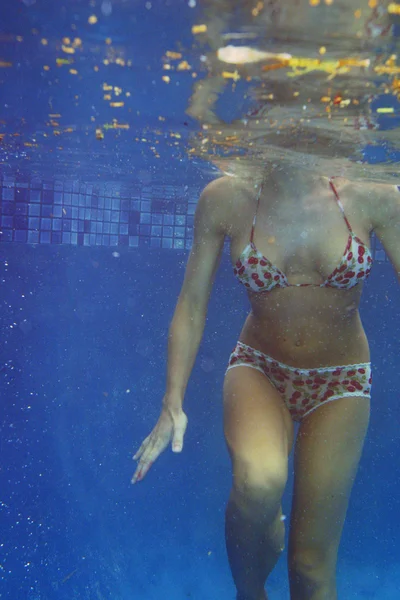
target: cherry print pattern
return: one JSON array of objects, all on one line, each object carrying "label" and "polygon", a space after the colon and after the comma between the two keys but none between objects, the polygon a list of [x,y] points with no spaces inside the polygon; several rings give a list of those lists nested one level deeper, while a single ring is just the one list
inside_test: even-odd
[{"label": "cherry print pattern", "polygon": [[294,284],[289,284],[285,274],[260,253],[253,242],[249,243],[234,266],[234,274],[243,285],[254,292],[269,291],[275,288],[315,286],[313,287],[327,287],[343,289],[350,289],[369,276],[372,264],[372,257],[368,248],[354,233],[350,232],[344,254],[339,264],[323,283],[319,284],[308,283]]},{"label": "cherry print pattern", "polygon": [[370,398],[372,381],[371,368],[370,363],[364,363],[340,366],[329,366],[316,369],[298,369],[277,361],[245,344],[238,342],[230,357],[228,369],[243,365],[259,370],[268,378],[281,395],[293,419],[299,421],[318,407],[327,402],[344,397],[359,396]]}]

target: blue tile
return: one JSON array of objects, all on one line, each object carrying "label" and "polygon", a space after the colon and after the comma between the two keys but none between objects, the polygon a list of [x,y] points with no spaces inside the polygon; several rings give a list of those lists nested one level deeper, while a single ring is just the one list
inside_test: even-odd
[{"label": "blue tile", "polygon": [[50,218],[53,213],[53,207],[49,205],[42,205],[41,208],[41,216]]},{"label": "blue tile", "polygon": [[42,231],[46,231],[51,229],[51,219],[49,218],[41,218],[41,223],[40,228]]},{"label": "blue tile", "polygon": [[128,235],[128,224],[120,224],[119,229],[120,236],[121,235]]},{"label": "blue tile", "polygon": [[173,225],[174,221],[174,216],[172,215],[163,215],[163,223],[166,225]]},{"label": "blue tile", "polygon": [[108,222],[112,221],[111,220],[111,211],[109,210],[104,210],[104,212],[103,221]]},{"label": "blue tile", "polygon": [[185,234],[185,228],[181,227],[175,227],[174,230],[174,237],[179,238],[184,238]]},{"label": "blue tile", "polygon": [[55,192],[54,195],[54,203],[59,205],[63,203],[63,194],[60,192]]},{"label": "blue tile", "polygon": [[163,236],[170,237],[174,236],[173,235],[173,227],[165,226],[163,228]]},{"label": "blue tile", "polygon": [[72,220],[71,225],[71,231],[74,232],[78,232],[78,221],[76,220]]},{"label": "blue tile", "polygon": [[10,202],[3,202],[2,207],[2,211],[3,215],[8,215],[10,216],[15,214],[15,204]]},{"label": "blue tile", "polygon": [[139,243],[139,237],[137,236],[129,236],[129,246],[132,247],[138,247]]},{"label": "blue tile", "polygon": [[54,244],[60,244],[62,241],[62,235],[61,231],[53,231],[51,235],[51,243]]},{"label": "blue tile", "polygon": [[128,223],[129,221],[129,212],[127,211],[121,211],[120,216],[120,222],[123,223]]},{"label": "blue tile", "polygon": [[5,228],[13,228],[14,224],[14,218],[13,216],[9,216],[3,215],[1,218],[1,226]]},{"label": "blue tile", "polygon": [[110,245],[113,246],[118,246],[118,236],[116,235],[111,235],[110,238]]},{"label": "blue tile", "polygon": [[23,188],[17,187],[15,190],[15,201],[18,202],[28,202],[29,200],[29,191],[27,188]]},{"label": "blue tile", "polygon": [[84,222],[83,220],[79,220],[78,223],[78,231],[79,233],[83,233],[84,231]]},{"label": "blue tile", "polygon": [[28,243],[32,243],[34,244],[39,243],[39,231],[28,231]]},{"label": "blue tile", "polygon": [[105,246],[109,246],[110,244],[110,236],[105,234],[103,234],[102,237],[102,245]]},{"label": "blue tile", "polygon": [[53,219],[52,222],[52,227],[53,231],[61,231],[62,227],[62,220],[60,219]]},{"label": "blue tile", "polygon": [[49,204],[53,204],[54,200],[54,191],[52,190],[47,189],[43,189],[42,194],[42,203]]},{"label": "blue tile", "polygon": [[150,242],[150,247],[155,248],[160,248],[161,246],[161,238],[152,238]]},{"label": "blue tile", "polygon": [[28,217],[23,215],[15,215],[14,220],[14,227],[18,230],[27,230],[28,228]]},{"label": "blue tile", "polygon": [[162,231],[162,227],[157,225],[152,225],[151,228],[151,234],[152,236],[161,237]]},{"label": "blue tile", "polygon": [[184,240],[182,239],[174,239],[173,247],[176,249],[184,249]]},{"label": "blue tile", "polygon": [[62,212],[62,207],[60,206],[54,206],[53,209],[53,213],[54,217],[59,218],[61,218],[63,213]]},{"label": "blue tile", "polygon": [[120,235],[119,234],[118,245],[123,246],[128,246],[129,242],[129,236],[127,235]]},{"label": "blue tile", "polygon": [[41,206],[40,204],[30,204],[29,207],[29,211],[28,211],[30,216],[40,216]]},{"label": "blue tile", "polygon": [[140,236],[149,236],[151,231],[151,229],[150,225],[140,225]]},{"label": "blue tile", "polygon": [[111,221],[115,223],[118,223],[119,221],[119,212],[115,211],[112,211],[111,214]]},{"label": "blue tile", "polygon": [[103,231],[105,234],[109,234],[110,232],[111,224],[109,223],[104,222],[103,225]]},{"label": "blue tile", "polygon": [[41,231],[40,234],[40,243],[49,244],[50,244],[51,241],[50,236],[50,231]]},{"label": "blue tile", "polygon": [[93,221],[91,222],[90,223],[90,233],[97,233],[97,223]]},{"label": "blue tile", "polygon": [[67,206],[73,205],[72,204],[72,194],[68,192],[64,192],[63,204]]},{"label": "blue tile", "polygon": [[91,213],[92,215],[92,210],[89,208],[87,208],[83,210],[85,210],[85,219],[90,220],[92,219]]},{"label": "blue tile", "polygon": [[131,200],[130,202],[130,206],[131,210],[138,211],[140,211],[140,201],[136,200]]},{"label": "blue tile", "polygon": [[110,226],[110,233],[114,235],[116,235],[118,234],[118,230],[119,226],[117,223],[111,223]]},{"label": "blue tile", "polygon": [[28,207],[29,205],[25,203],[17,203],[15,206],[15,214],[18,215],[27,215],[28,213]]},{"label": "blue tile", "polygon": [[140,223],[143,224],[150,224],[151,222],[151,214],[149,213],[141,213],[140,216]]},{"label": "blue tile", "polygon": [[63,232],[62,235],[62,243],[65,244],[70,244],[71,242],[71,233],[69,232]]},{"label": "blue tile", "polygon": [[172,239],[170,238],[163,238],[162,241],[162,247],[165,248],[172,248]]},{"label": "blue tile", "polygon": [[5,229],[1,231],[0,232],[0,241],[3,242],[11,242],[13,238],[13,230],[9,229]]},{"label": "blue tile", "polygon": [[84,220],[85,218],[85,209],[81,208],[79,208],[79,213],[78,215],[79,219],[80,219]]},{"label": "blue tile", "polygon": [[72,232],[74,233],[71,233],[71,244],[76,245],[77,245],[78,241],[78,234],[76,232]]},{"label": "blue tile", "polygon": [[30,195],[30,202],[36,203],[40,203],[41,201],[41,191],[39,190],[32,190],[31,188]]},{"label": "blue tile", "polygon": [[62,230],[65,232],[70,232],[71,230],[71,220],[69,219],[63,219],[62,224]]},{"label": "blue tile", "polygon": [[116,198],[113,198],[112,201],[112,206],[111,206],[113,210],[117,210],[119,211],[121,207],[120,206],[120,199]]},{"label": "blue tile", "polygon": [[151,210],[151,202],[141,201],[141,204],[140,209],[143,213],[150,212]]},{"label": "blue tile", "polygon": [[2,196],[3,200],[15,201],[14,200],[14,188],[4,188],[3,186],[2,192]]},{"label": "blue tile", "polygon": [[157,225],[161,225],[162,223],[162,215],[158,214],[152,214],[151,221],[152,224]]}]

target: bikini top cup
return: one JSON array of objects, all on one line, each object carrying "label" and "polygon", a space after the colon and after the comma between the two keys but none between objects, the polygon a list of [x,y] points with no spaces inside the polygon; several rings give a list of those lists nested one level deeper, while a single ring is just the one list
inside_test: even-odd
[{"label": "bikini top cup", "polygon": [[354,233],[346,216],[336,189],[330,179],[329,183],[337,203],[341,211],[349,231],[349,237],[344,252],[338,265],[322,284],[309,283],[290,284],[285,274],[260,253],[254,243],[254,232],[259,201],[261,193],[261,187],[258,195],[256,212],[253,221],[249,243],[245,248],[236,263],[234,269],[234,274],[243,285],[254,292],[269,292],[276,288],[295,287],[328,287],[342,289],[351,289],[369,276],[372,264],[372,256],[368,246],[361,241]]}]

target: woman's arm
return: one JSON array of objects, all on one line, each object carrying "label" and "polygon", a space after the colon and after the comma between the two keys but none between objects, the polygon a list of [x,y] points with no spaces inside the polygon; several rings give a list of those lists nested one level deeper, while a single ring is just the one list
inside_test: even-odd
[{"label": "woman's arm", "polygon": [[155,461],[172,440],[173,452],[181,452],[183,445],[183,441],[188,419],[182,409],[184,396],[187,384],[197,353],[204,328],[208,302],[215,275],[219,262],[227,229],[227,216],[230,206],[232,185],[228,178],[224,177],[209,184],[202,193],[198,203],[195,216],[194,241],[187,265],[183,284],[170,328],[168,350],[167,384],[160,416],[150,435],[143,442],[133,458],[139,462],[132,478],[133,484],[143,479]]},{"label": "woman's arm", "polygon": [[400,283],[400,193],[397,186],[389,185],[376,185],[376,193],[371,194],[369,201],[369,207],[371,224],[373,230],[382,244],[396,272],[399,281]]},{"label": "woman's arm", "polygon": [[197,353],[204,329],[207,307],[213,283],[222,252],[226,231],[226,223],[227,189],[232,184],[224,177],[210,183],[201,194],[196,210],[194,229],[194,239],[187,265],[183,284],[169,331],[167,380],[165,404],[181,407],[187,384]]}]

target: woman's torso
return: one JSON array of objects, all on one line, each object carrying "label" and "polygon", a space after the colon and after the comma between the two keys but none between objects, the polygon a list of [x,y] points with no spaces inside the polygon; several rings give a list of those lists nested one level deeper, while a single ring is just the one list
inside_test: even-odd
[{"label": "woman's torso", "polygon": [[[371,227],[362,199],[362,186],[338,178],[333,181],[344,210],[343,214],[327,178],[320,178],[308,196],[303,181],[290,198],[282,185],[282,191],[273,193],[268,181],[264,181],[257,211],[257,189],[241,185],[237,187],[234,215],[231,220],[231,259],[234,268],[249,244],[254,216],[257,212],[253,242],[256,249],[284,274],[290,287],[275,288],[270,291],[248,291],[252,310],[245,323],[239,339],[282,362],[299,367],[315,367],[324,365],[363,362],[369,360],[369,349],[358,311],[363,281],[347,290],[329,287],[319,287],[337,267],[343,257],[350,233],[344,214],[355,237],[368,247]],[[300,283],[317,284],[309,287],[291,287]]]}]

